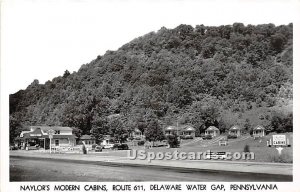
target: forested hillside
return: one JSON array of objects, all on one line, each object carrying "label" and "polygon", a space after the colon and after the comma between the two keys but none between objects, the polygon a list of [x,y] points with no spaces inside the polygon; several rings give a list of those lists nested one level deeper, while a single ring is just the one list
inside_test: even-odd
[{"label": "forested hillside", "polygon": [[58,125],[76,127],[78,135],[92,133],[102,134],[118,132],[124,134],[136,127],[143,131],[157,122],[162,127],[167,125],[188,124],[196,127],[198,136],[207,126],[214,125],[220,128],[223,133],[235,123],[249,132],[255,126],[260,124],[266,127],[268,131],[292,131],[292,114],[293,24],[277,26],[270,24],[244,26],[241,22],[230,25],[214,27],[199,25],[194,27],[187,25],[181,25],[173,29],[162,28],[156,32],[152,32],[136,39],[124,45],[116,51],[107,51],[103,56],[99,56],[88,64],[84,64],[77,72],[70,73],[66,70],[63,75],[48,81],[44,84],[39,84],[38,80],[34,80],[26,89],[10,95],[10,139],[15,138],[19,133],[30,125]]}]

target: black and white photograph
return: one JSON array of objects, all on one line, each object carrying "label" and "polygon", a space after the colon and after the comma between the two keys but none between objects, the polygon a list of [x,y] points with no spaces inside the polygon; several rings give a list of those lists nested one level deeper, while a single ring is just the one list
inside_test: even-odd
[{"label": "black and white photograph", "polygon": [[[297,172],[297,143],[294,139],[298,104],[293,102],[296,90],[295,37],[299,22],[299,1],[268,0],[258,1],[243,1],[149,0],[99,0],[40,0],[3,0],[1,4],[1,190],[6,191],[144,191],[234,191],[252,190],[265,191],[300,190],[295,184]],[[62,185],[71,181],[73,185]],[[130,186],[131,182],[141,184]]]}]

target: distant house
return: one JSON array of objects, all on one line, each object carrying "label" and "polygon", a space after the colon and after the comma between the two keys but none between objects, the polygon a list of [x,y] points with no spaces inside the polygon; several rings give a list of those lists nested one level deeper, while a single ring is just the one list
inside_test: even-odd
[{"label": "distant house", "polygon": [[131,132],[131,136],[135,139],[140,138],[140,139],[144,138],[144,136],[141,131],[137,128],[136,128]]},{"label": "distant house", "polygon": [[84,142],[86,146],[87,145],[91,145],[96,144],[96,140],[94,136],[90,135],[83,135],[80,137],[79,144],[80,144]]},{"label": "distant house", "polygon": [[180,127],[181,129],[180,135],[187,136],[189,136],[193,138],[195,137],[195,128],[191,127],[193,126],[186,125],[184,125]]},{"label": "distant house", "polygon": [[235,125],[230,128],[228,133],[231,135],[236,135],[238,138],[241,134],[241,128],[239,126]]},{"label": "distant house", "polygon": [[219,129],[214,126],[212,126],[208,127],[205,131],[205,136],[210,135],[213,137],[219,136],[220,134],[220,133]]},{"label": "distant house", "polygon": [[265,128],[263,126],[259,125],[257,125],[253,130],[253,135],[254,139],[256,137],[264,137],[265,135]]},{"label": "distant house", "polygon": [[165,135],[171,135],[174,134],[172,135],[176,134],[177,130],[179,131],[176,126],[167,126],[165,129]]},{"label": "distant house", "polygon": [[114,138],[113,137],[109,135],[105,135],[103,141],[102,139],[101,145],[106,146],[107,145],[114,144]]},{"label": "distant house", "polygon": [[50,147],[50,142],[49,133],[50,129],[53,133],[53,137],[51,142],[51,146],[54,148],[59,147],[72,147],[76,145],[76,136],[72,134],[73,129],[69,127],[53,126],[29,126],[30,130],[24,131],[22,131],[19,138],[20,144],[25,150],[25,145],[26,147],[35,146],[39,146],[40,148],[49,149]]},{"label": "distant house", "polygon": [[172,135],[176,134],[180,136],[182,137],[180,138],[194,138],[195,136],[195,128],[191,127],[193,126],[187,125],[183,125],[179,126],[167,126],[164,131],[165,131],[165,135],[167,136],[168,135]]}]

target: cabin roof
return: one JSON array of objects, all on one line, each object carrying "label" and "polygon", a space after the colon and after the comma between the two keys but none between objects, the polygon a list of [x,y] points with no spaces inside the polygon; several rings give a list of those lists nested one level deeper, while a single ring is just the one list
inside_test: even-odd
[{"label": "cabin roof", "polygon": [[91,135],[83,135],[79,138],[82,140],[94,140],[95,138]]},{"label": "cabin roof", "polygon": [[54,126],[30,126],[30,127],[31,130],[35,130],[39,128],[43,131],[46,132],[51,129],[53,130],[66,131],[70,131],[74,130],[70,127]]},{"label": "cabin roof", "polygon": [[241,128],[237,125],[235,125],[233,126],[228,130],[241,130]]},{"label": "cabin roof", "polygon": [[178,128],[178,131],[195,131],[195,128],[191,127],[193,126],[187,125],[179,125],[181,126],[176,127],[178,126],[168,126],[164,129],[167,131],[177,130]]},{"label": "cabin roof", "polygon": [[259,125],[258,125],[252,130],[265,130],[265,128],[263,126]]},{"label": "cabin roof", "polygon": [[206,130],[206,131],[219,130],[217,127],[213,126],[209,126]]}]

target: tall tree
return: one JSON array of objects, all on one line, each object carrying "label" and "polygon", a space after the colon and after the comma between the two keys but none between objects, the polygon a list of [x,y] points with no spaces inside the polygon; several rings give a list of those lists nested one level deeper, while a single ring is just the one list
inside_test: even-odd
[{"label": "tall tree", "polygon": [[105,135],[109,134],[109,130],[108,123],[107,119],[103,117],[98,117],[98,118],[93,120],[92,125],[92,129],[91,127],[90,133],[95,137],[97,145],[103,141]]},{"label": "tall tree", "polygon": [[125,142],[129,135],[128,131],[125,129],[124,124],[121,119],[122,118],[115,117],[117,118],[113,118],[108,121],[108,125],[110,134],[111,135],[115,138],[115,140],[121,143]]},{"label": "tall tree", "polygon": [[147,140],[154,143],[156,141],[161,141],[165,139],[164,133],[162,128],[159,124],[157,120],[151,120],[147,127],[145,131],[145,136],[146,140]]}]

